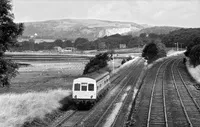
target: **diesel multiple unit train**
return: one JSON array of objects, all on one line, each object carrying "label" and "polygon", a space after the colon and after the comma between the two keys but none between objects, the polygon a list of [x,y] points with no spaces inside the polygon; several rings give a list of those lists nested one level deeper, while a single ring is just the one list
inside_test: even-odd
[{"label": "diesel multiple unit train", "polygon": [[73,80],[72,91],[72,98],[76,104],[92,104],[96,102],[101,96],[103,96],[108,89],[110,85],[110,77],[109,72],[105,71],[100,71],[96,72],[77,78]]}]

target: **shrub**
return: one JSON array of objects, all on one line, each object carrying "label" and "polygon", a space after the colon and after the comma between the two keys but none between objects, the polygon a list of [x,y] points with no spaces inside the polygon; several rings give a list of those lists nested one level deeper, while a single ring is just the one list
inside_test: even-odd
[{"label": "shrub", "polygon": [[189,57],[189,53],[190,54],[192,48],[196,45],[200,44],[200,37],[195,37],[197,38],[194,38],[192,42],[187,46],[187,49],[185,53],[184,52],[185,56]]},{"label": "shrub", "polygon": [[124,64],[126,61],[126,59],[123,59],[121,63],[122,64]]},{"label": "shrub", "polygon": [[155,43],[151,43],[147,44],[143,50],[142,54],[142,58],[143,57],[147,60],[149,60],[153,58],[158,54],[158,50]]},{"label": "shrub", "polygon": [[200,64],[200,44],[196,45],[191,48],[189,55],[188,53],[188,57],[190,58],[190,63],[195,67]]},{"label": "shrub", "polygon": [[165,48],[166,49],[165,45],[158,40],[155,40],[145,46],[142,53],[142,57],[144,57],[148,62],[149,63],[150,63],[155,60],[159,58],[164,57],[166,56],[166,52]]},{"label": "shrub", "polygon": [[111,60],[110,59],[110,58],[108,53],[102,53],[104,54],[101,53],[95,56],[95,57],[90,59],[90,61],[86,64],[83,74],[87,74],[93,72],[102,68],[106,66],[107,66],[107,61]]},{"label": "shrub", "polygon": [[127,61],[132,60],[132,57],[130,55],[127,59]]}]

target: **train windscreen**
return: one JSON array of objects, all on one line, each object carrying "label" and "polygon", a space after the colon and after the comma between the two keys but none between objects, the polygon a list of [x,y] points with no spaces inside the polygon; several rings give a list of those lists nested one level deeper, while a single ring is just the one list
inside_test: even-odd
[{"label": "train windscreen", "polygon": [[88,84],[88,90],[90,91],[94,91],[94,84]]},{"label": "train windscreen", "polygon": [[80,84],[76,83],[74,89],[76,91],[80,91]]}]

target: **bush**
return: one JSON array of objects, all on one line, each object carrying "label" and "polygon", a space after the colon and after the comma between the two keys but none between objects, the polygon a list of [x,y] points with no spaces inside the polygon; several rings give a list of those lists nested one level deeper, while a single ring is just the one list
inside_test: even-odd
[{"label": "bush", "polygon": [[150,43],[148,44],[147,44],[143,50],[142,54],[142,58],[143,57],[147,60],[153,59],[158,53],[158,50],[155,43]]},{"label": "bush", "polygon": [[189,53],[190,54],[192,48],[196,45],[200,44],[200,37],[195,37],[197,38],[194,38],[192,42],[187,46],[187,49],[185,53],[184,52],[185,56],[189,57]]},{"label": "bush", "polygon": [[132,57],[130,55],[127,59],[127,61],[132,60]]},{"label": "bush", "polygon": [[122,64],[124,64],[126,61],[126,59],[123,59],[121,63]]},{"label": "bush", "polygon": [[197,45],[196,45],[192,47],[188,56],[190,59],[190,63],[195,67],[200,64],[200,44],[199,44]]},{"label": "bush", "polygon": [[90,61],[86,64],[83,74],[87,74],[95,71],[107,66],[107,61],[111,60],[110,59],[109,54],[107,53],[102,53],[104,54],[101,53],[95,56],[95,57],[90,59]]},{"label": "bush", "polygon": [[155,60],[159,58],[164,57],[166,56],[166,52],[165,47],[166,49],[165,45],[158,40],[156,40],[150,43],[145,46],[142,53],[142,57],[144,57],[148,62],[149,63],[150,63]]}]

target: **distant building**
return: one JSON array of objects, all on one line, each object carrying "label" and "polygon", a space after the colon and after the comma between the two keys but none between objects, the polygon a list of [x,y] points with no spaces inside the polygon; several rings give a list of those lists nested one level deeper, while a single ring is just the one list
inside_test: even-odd
[{"label": "distant building", "polygon": [[65,47],[64,50],[67,51],[76,51],[76,48],[72,47]]},{"label": "distant building", "polygon": [[56,46],[54,48],[55,51],[60,52],[72,52],[76,50],[76,48],[72,47],[60,48],[62,47]]},{"label": "distant building", "polygon": [[60,47],[59,46],[55,46],[54,49],[55,51],[59,52],[63,52],[63,49]]},{"label": "distant building", "polygon": [[122,49],[126,48],[126,44],[121,44],[120,43],[119,48]]}]

